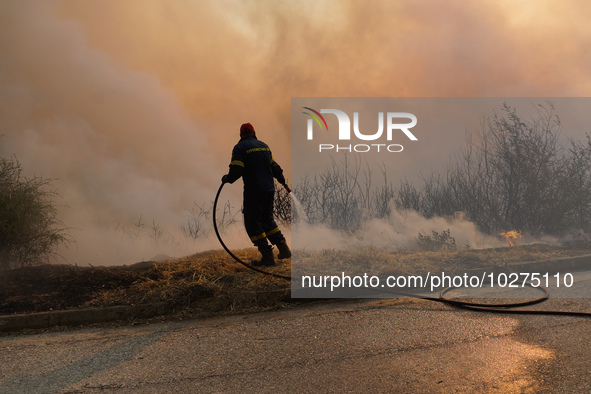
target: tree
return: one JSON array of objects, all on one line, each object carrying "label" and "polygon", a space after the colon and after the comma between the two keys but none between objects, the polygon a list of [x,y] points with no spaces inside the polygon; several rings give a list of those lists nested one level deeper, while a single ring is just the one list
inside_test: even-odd
[{"label": "tree", "polygon": [[22,170],[18,160],[0,158],[0,270],[36,265],[48,262],[49,258],[56,255],[58,246],[70,242],[65,229],[57,217],[57,210],[54,205],[52,198],[56,196],[55,192],[48,190],[51,185],[51,180],[38,177],[26,178],[21,175]]},{"label": "tree", "polygon": [[538,106],[533,118],[528,121],[523,120],[514,109],[505,104],[503,108],[503,115],[484,118],[480,130],[468,136],[466,144],[449,168],[445,179],[434,176],[424,182],[423,188],[419,190],[403,183],[396,202],[399,207],[416,209],[426,217],[451,215],[456,211],[462,211],[486,233],[497,233],[501,230],[520,229],[534,235],[546,234],[561,235],[573,226],[589,231],[591,220],[591,140],[588,135],[587,143],[572,140],[569,147],[559,143],[561,124],[551,103]]}]

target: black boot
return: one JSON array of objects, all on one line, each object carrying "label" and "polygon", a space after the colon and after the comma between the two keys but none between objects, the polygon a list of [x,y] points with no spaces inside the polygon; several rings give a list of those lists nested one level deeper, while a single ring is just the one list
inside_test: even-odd
[{"label": "black boot", "polygon": [[291,256],[291,252],[289,247],[287,244],[285,239],[283,239],[283,240],[277,243],[276,245],[279,251],[279,253],[277,257],[279,259],[283,259],[290,258]]},{"label": "black boot", "polygon": [[274,259],[273,252],[271,246],[266,246],[268,247],[259,247],[259,252],[260,252],[262,256],[261,260],[253,260],[251,263],[252,266],[275,266],[276,264]]}]

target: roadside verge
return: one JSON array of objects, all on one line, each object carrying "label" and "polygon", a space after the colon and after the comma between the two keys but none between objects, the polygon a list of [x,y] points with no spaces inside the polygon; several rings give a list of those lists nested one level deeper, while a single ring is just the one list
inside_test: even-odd
[{"label": "roadside verge", "polygon": [[[182,308],[170,303],[159,303],[128,306],[116,306],[96,308],[61,310],[35,313],[7,315],[0,316],[0,331],[9,332],[27,329],[45,329],[58,326],[72,326],[112,322],[116,321],[133,323],[138,320],[170,315],[181,312]],[[591,254],[535,261],[523,263],[515,263],[500,267],[481,268],[464,271],[469,275],[478,275],[484,271],[492,273],[499,272],[542,272],[551,274],[558,272],[573,272],[591,269]],[[268,290],[257,292],[244,292],[238,295],[235,300],[223,300],[232,304],[239,301],[242,305],[246,304],[257,305],[273,303],[299,302],[312,301],[305,299],[291,299],[289,288],[279,290]],[[213,314],[211,313],[203,312],[202,316]]]}]

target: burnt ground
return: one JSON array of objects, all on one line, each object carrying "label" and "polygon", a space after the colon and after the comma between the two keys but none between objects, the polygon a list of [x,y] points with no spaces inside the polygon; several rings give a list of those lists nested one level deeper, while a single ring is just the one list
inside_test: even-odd
[{"label": "burnt ground", "polygon": [[127,288],[146,275],[146,269],[130,267],[103,267],[99,268],[79,267],[68,265],[46,265],[16,269],[0,273],[0,314],[29,313],[56,310],[64,310],[88,306],[92,303],[98,293],[113,289]]}]

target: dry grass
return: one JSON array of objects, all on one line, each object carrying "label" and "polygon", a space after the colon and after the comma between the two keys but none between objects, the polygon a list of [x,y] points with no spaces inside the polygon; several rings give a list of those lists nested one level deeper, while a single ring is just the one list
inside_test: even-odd
[{"label": "dry grass", "polygon": [[445,271],[451,273],[473,268],[502,266],[506,264],[544,260],[549,260],[563,257],[591,253],[591,245],[581,245],[577,247],[564,248],[541,244],[501,248],[473,250],[469,249],[430,251],[423,251],[403,250],[394,252],[371,248],[340,251],[332,250],[327,250],[320,252],[299,252],[298,257],[298,263],[294,270],[305,267],[307,275],[318,275],[344,272],[350,275],[368,273],[373,275],[392,274],[414,275],[429,272]]},{"label": "dry grass", "polygon": [[[160,263],[146,262],[131,266],[107,267],[79,267],[59,265],[47,265],[9,271],[0,272],[0,314],[25,313],[62,309],[167,303],[170,307],[170,313],[176,316],[247,312],[283,307],[290,288],[289,281],[259,274],[237,263],[222,250],[201,253],[175,260]],[[553,259],[567,256],[591,253],[591,245],[583,245],[577,248],[560,248],[543,245],[531,245],[518,247],[478,250],[465,250],[432,252],[400,251],[393,252],[375,249],[340,251],[298,252],[298,266],[305,265],[309,275],[315,270],[322,272],[334,272],[334,266],[345,267],[352,273],[362,272],[385,273],[392,272],[414,274],[429,271],[443,270],[450,272],[467,268],[489,267],[518,262]],[[291,263],[288,258],[269,271],[289,276],[291,271]],[[234,252],[247,262],[258,257],[257,249],[245,249]]]},{"label": "dry grass", "polygon": [[[222,250],[202,253],[172,261],[157,263],[145,271],[128,287],[97,292],[87,306],[131,305],[162,302],[168,303],[178,309],[185,309],[200,312],[242,312],[280,307],[282,298],[289,292],[289,281],[259,274],[237,263]],[[248,262],[258,256],[256,249],[246,249],[236,252],[237,256]],[[290,267],[288,260],[268,271],[289,275]]]},{"label": "dry grass", "polygon": [[[80,267],[57,265],[47,265],[3,272],[0,276],[0,314],[37,312],[61,309],[166,303],[170,306],[171,314],[183,310],[191,310],[197,313],[241,312],[274,308],[281,306],[282,300],[289,291],[289,281],[261,275],[237,263],[223,251],[210,251],[175,260],[160,263],[146,262],[131,266],[105,267]],[[256,249],[246,249],[235,252],[242,260],[249,261],[259,256]],[[289,276],[290,264],[287,260],[271,270]]]}]

